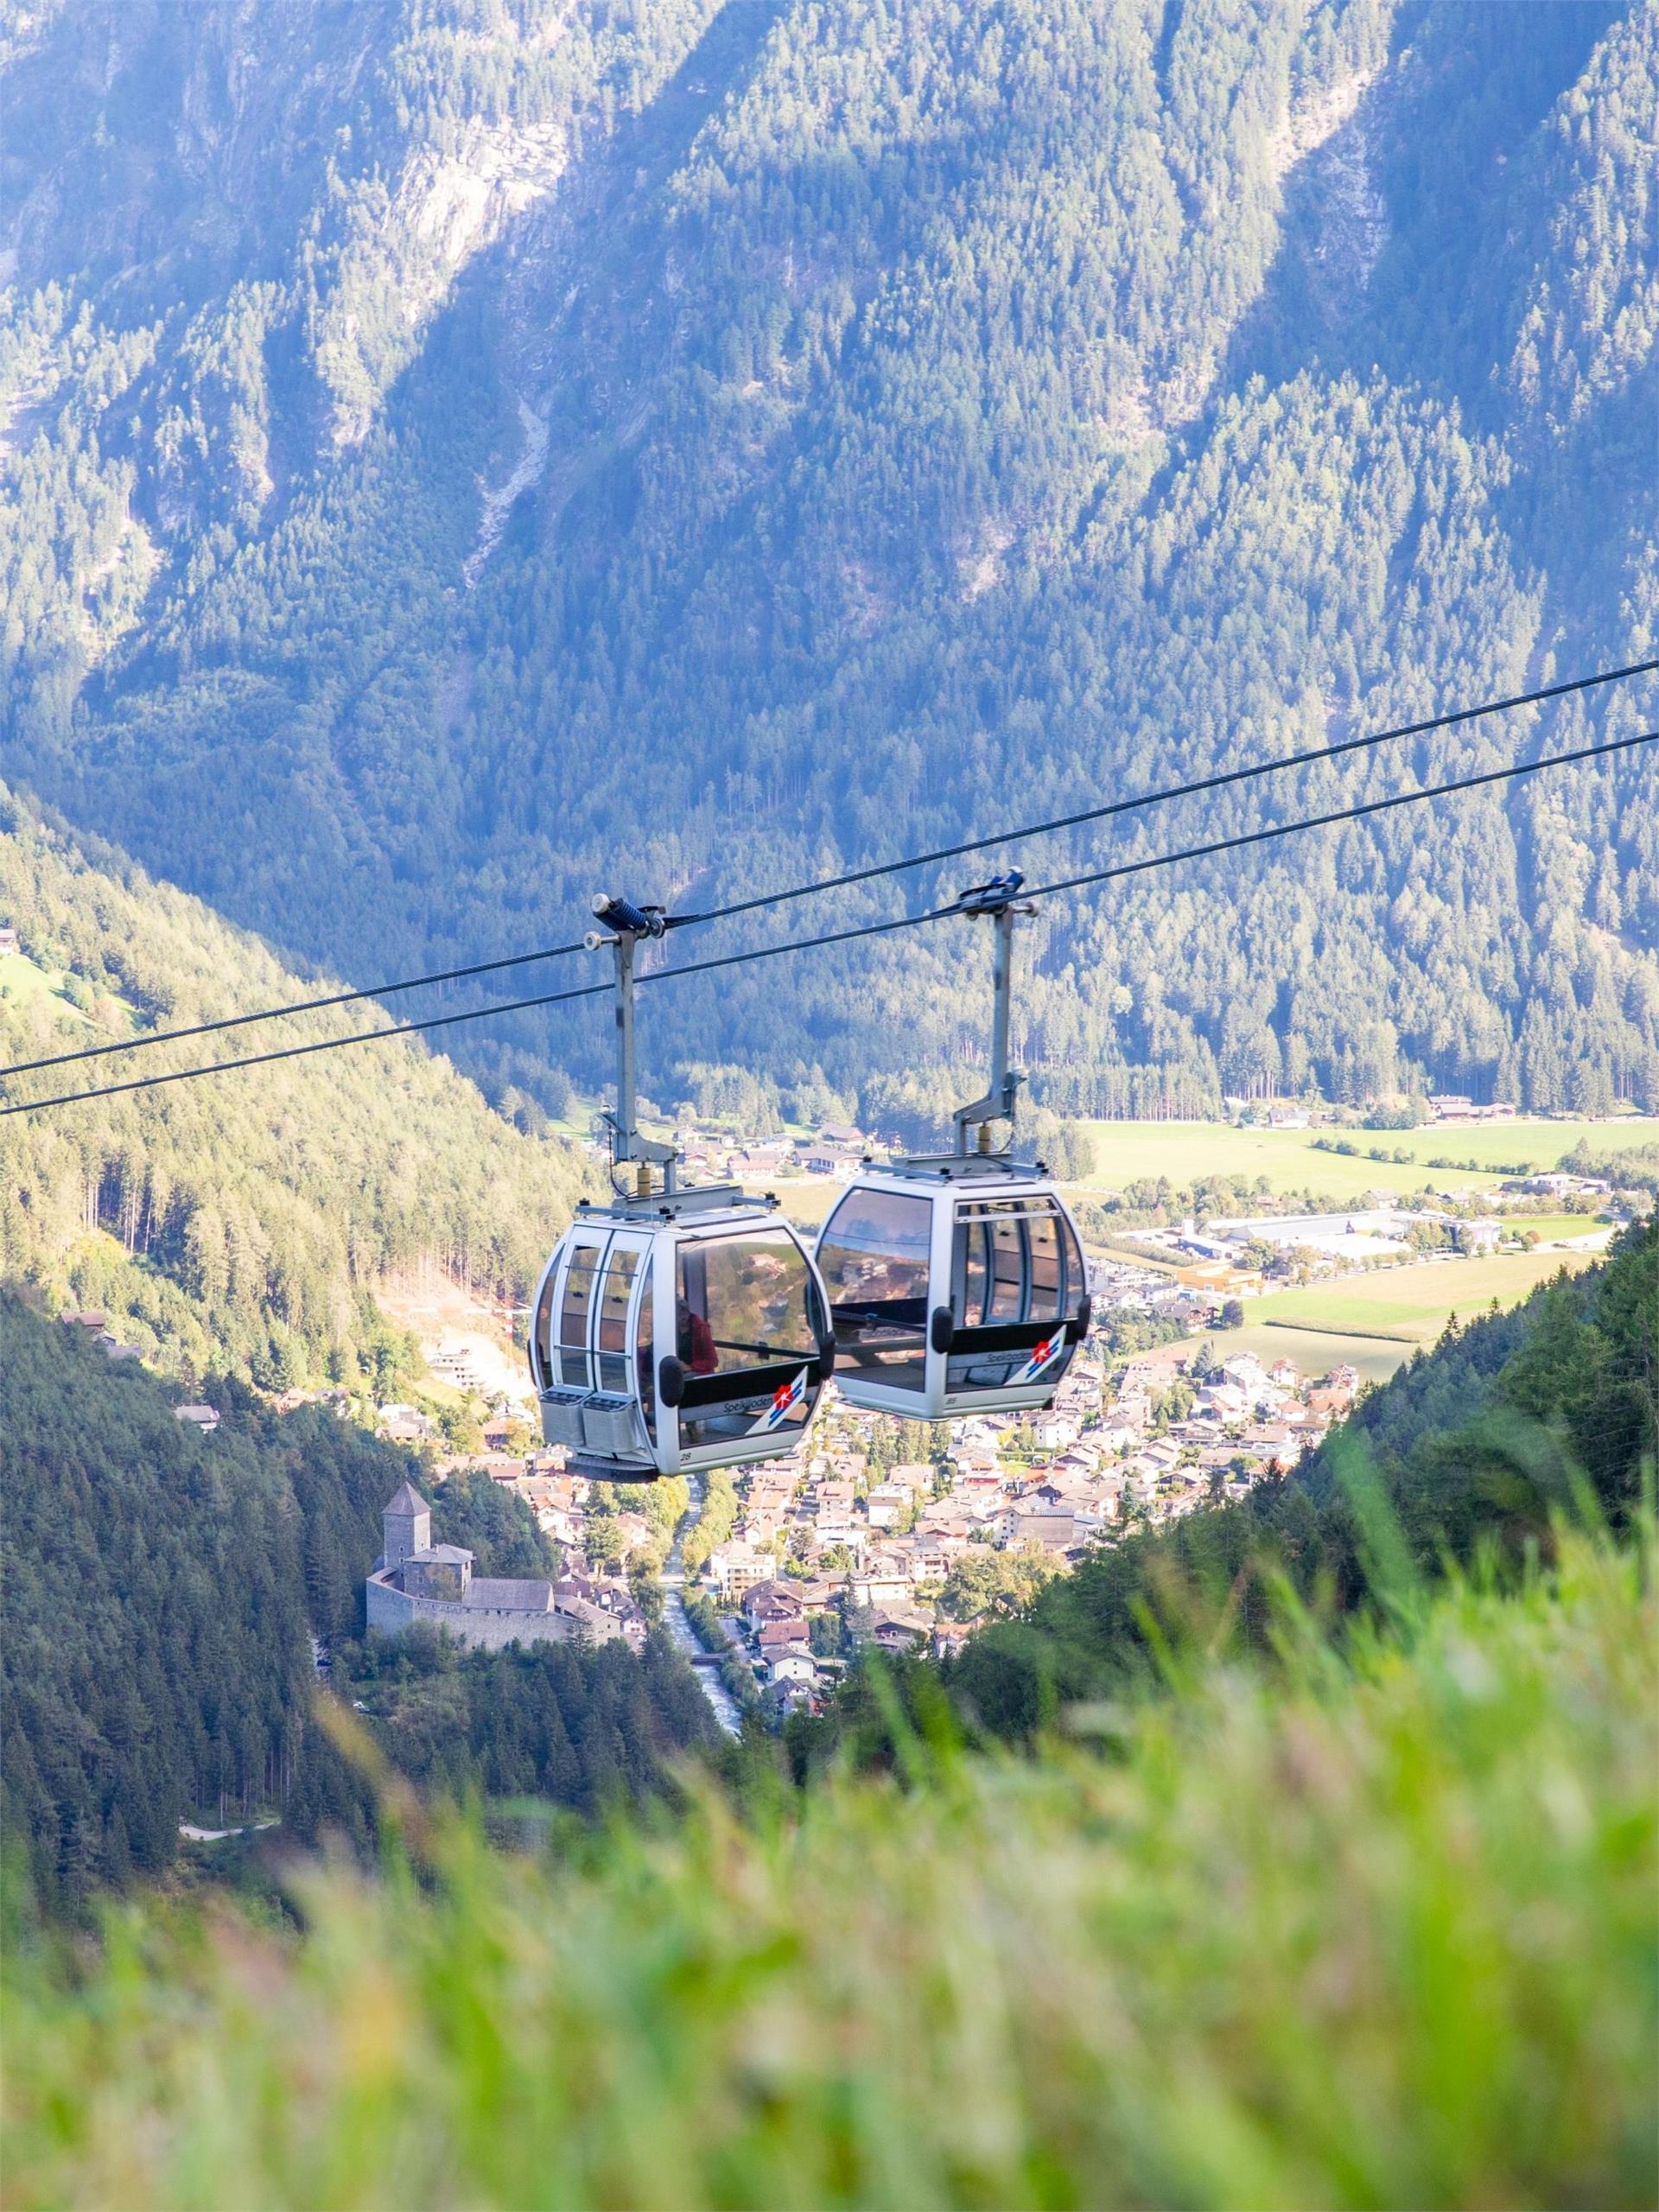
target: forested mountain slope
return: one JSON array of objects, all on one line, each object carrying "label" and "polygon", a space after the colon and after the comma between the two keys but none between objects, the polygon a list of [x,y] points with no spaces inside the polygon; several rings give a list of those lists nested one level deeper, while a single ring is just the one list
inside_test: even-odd
[{"label": "forested mountain slope", "polygon": [[[15,12],[5,63],[7,243],[15,257],[0,368],[7,444],[3,751],[8,772],[280,944],[361,973],[556,939],[596,883],[689,899],[880,855],[1627,658],[1651,645],[1659,575],[1652,516],[1658,26],[1650,8],[1560,0],[1516,14],[1461,0],[1014,0],[965,10],[935,0],[667,0],[646,11],[588,1],[191,9],[136,3]],[[1059,1107],[1147,1108],[1310,1081],[1355,1097],[1416,1078],[1547,1106],[1659,1099],[1659,896],[1652,782],[1641,763],[1563,776],[1150,880],[1041,923],[1021,1046]],[[976,1028],[956,934],[935,932],[652,997],[658,1064],[746,1058],[816,1099],[821,1075],[874,1112],[937,1090]],[[1139,853],[1653,717],[1653,685],[1079,839],[1077,851]],[[467,1047],[593,1071],[603,1029],[564,1008]],[[895,910],[893,887],[842,902],[848,916]]]},{"label": "forested mountain slope", "polygon": [[[313,1407],[279,1418],[232,1381],[216,1386],[224,1423],[210,1436],[174,1418],[175,1390],[134,1362],[112,1366],[85,1337],[0,1290],[0,1364],[5,1414],[0,1423],[0,1533],[4,1547],[0,1832],[42,1903],[73,1913],[97,1887],[163,1871],[177,1854],[181,1818],[217,1827],[273,1815],[307,1842],[330,1827],[371,1840],[368,1795],[314,1719],[313,1634],[334,1644],[362,1631],[361,1580],[381,1548],[381,1508],[413,1466],[411,1455]],[[709,1710],[687,1667],[659,1637],[639,1657],[623,1643],[449,1659],[447,1701],[428,1700],[418,1736],[390,1725],[382,1732],[391,1755],[423,1777],[438,1768],[462,1788],[512,1788],[590,1813],[661,1787],[667,1761],[712,1736]],[[487,1517],[469,1511],[464,1491],[439,1496],[442,1537],[474,1548],[483,1572],[548,1571],[544,1544],[522,1501],[491,1499]]]},{"label": "forested mountain slope", "polygon": [[[522,1300],[583,1182],[584,1166],[563,1141],[524,1134],[490,1109],[474,1086],[416,1041],[363,1046],[0,1122],[0,1276],[33,1281],[58,1300],[107,1309],[117,1331],[175,1373],[231,1369],[270,1389],[321,1378],[391,1385],[398,1347],[372,1300],[378,1276],[426,1262],[485,1295]],[[0,1058],[5,1064],[321,995],[194,899],[149,879],[119,854],[57,833],[0,786],[0,914],[19,929],[21,951],[0,956]],[[382,1026],[388,1011],[372,1003],[300,1015],[285,1021],[12,1079],[10,1097],[35,1096]]]}]

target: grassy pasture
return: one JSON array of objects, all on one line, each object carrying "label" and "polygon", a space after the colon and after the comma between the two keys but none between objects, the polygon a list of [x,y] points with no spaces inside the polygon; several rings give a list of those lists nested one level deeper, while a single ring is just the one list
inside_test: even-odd
[{"label": "grassy pasture", "polygon": [[1246,1309],[1252,1325],[1287,1320],[1337,1334],[1349,1329],[1401,1337],[1409,1344],[1433,1341],[1453,1312],[1466,1320],[1487,1308],[1495,1298],[1501,1308],[1514,1306],[1564,1267],[1575,1271],[1590,1262],[1591,1255],[1541,1250],[1535,1253],[1415,1264],[1274,1294],[1249,1301]]},{"label": "grassy pasture", "polygon": [[[1179,1187],[1211,1173],[1266,1179],[1274,1193],[1309,1189],[1349,1205],[1373,1188],[1401,1192],[1496,1182],[1502,1166],[1523,1164],[1535,1172],[1551,1168],[1582,1140],[1600,1154],[1659,1141],[1659,1119],[1630,1116],[1605,1122],[1523,1119],[1499,1125],[1395,1132],[1257,1129],[1199,1122],[1090,1122],[1084,1125],[1096,1141],[1097,1164],[1091,1187],[1118,1190],[1133,1179],[1165,1176]],[[1362,1156],[1350,1157],[1316,1149],[1313,1140],[1322,1135],[1355,1143]],[[1478,1170],[1436,1170],[1426,1165],[1433,1157],[1482,1162]],[[1372,1148],[1409,1154],[1407,1164],[1363,1157]]]},{"label": "grassy pasture", "polygon": [[1355,1367],[1363,1382],[1383,1382],[1412,1355],[1415,1344],[1402,1338],[1351,1335],[1317,1329],[1260,1324],[1249,1319],[1240,1329],[1207,1331],[1206,1339],[1221,1357],[1251,1351],[1268,1366],[1282,1358],[1293,1362],[1305,1378],[1323,1375],[1340,1364]]},{"label": "grassy pasture", "polygon": [[1599,1224],[1593,1215],[1554,1214],[1505,1216],[1513,1232],[1520,1234],[1535,1233],[1542,1243],[1573,1240],[1596,1233],[1599,1227],[1605,1234],[1605,1224]]}]

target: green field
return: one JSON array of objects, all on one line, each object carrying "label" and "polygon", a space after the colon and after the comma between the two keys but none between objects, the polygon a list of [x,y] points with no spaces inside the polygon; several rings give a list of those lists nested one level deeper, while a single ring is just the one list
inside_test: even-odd
[{"label": "green field", "polygon": [[1240,1329],[1211,1331],[1206,1338],[1220,1357],[1250,1351],[1268,1367],[1281,1359],[1292,1360],[1305,1380],[1322,1376],[1343,1363],[1355,1368],[1363,1382],[1384,1382],[1412,1356],[1415,1342],[1261,1324],[1250,1319]]},{"label": "green field", "polygon": [[[1465,1320],[1484,1313],[1494,1298],[1503,1307],[1515,1305],[1563,1268],[1580,1268],[1592,1262],[1587,1252],[1502,1252],[1492,1258],[1429,1261],[1420,1268],[1386,1268],[1375,1274],[1357,1274],[1302,1289],[1280,1289],[1267,1299],[1249,1299],[1246,1330],[1216,1330],[1217,1345],[1294,1359],[1304,1374],[1317,1374],[1338,1357],[1366,1372],[1357,1355],[1365,1351],[1372,1365],[1390,1375],[1415,1344],[1433,1344],[1452,1313]],[[1398,1338],[1398,1355],[1385,1343],[1362,1343],[1364,1338]],[[1348,1352],[1339,1349],[1346,1330],[1359,1332]],[[1312,1356],[1312,1336],[1319,1336],[1320,1357]]]},{"label": "green field", "polygon": [[[1135,1179],[1163,1176],[1179,1187],[1206,1173],[1266,1178],[1274,1193],[1309,1189],[1348,1204],[1374,1188],[1399,1192],[1494,1182],[1504,1167],[1552,1168],[1582,1140],[1598,1154],[1659,1142],[1659,1118],[1625,1116],[1606,1121],[1521,1119],[1507,1123],[1465,1128],[1451,1125],[1413,1131],[1270,1130],[1197,1122],[1091,1122],[1084,1124],[1096,1141],[1098,1164],[1090,1186],[1116,1191]],[[1316,1149],[1313,1140],[1321,1136],[1382,1152],[1408,1154],[1408,1163],[1345,1156]],[[1478,1171],[1431,1169],[1426,1162],[1437,1158],[1481,1162]]]},{"label": "green field", "polygon": [[1517,1235],[1535,1234],[1542,1243],[1575,1240],[1596,1232],[1599,1225],[1594,1215],[1553,1214],[1517,1214],[1506,1217],[1511,1233]]}]

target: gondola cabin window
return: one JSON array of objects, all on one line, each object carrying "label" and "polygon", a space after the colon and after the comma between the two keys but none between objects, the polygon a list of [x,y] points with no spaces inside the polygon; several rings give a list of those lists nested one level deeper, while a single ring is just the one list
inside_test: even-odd
[{"label": "gondola cabin window", "polygon": [[566,1274],[560,1313],[560,1380],[568,1387],[591,1389],[594,1386],[588,1356],[588,1328],[601,1243],[582,1241],[573,1248]]},{"label": "gondola cabin window", "polygon": [[1004,1389],[1039,1377],[1052,1387],[1069,1366],[1078,1331],[1063,1325],[1079,1321],[1086,1287],[1082,1254],[1070,1222],[1053,1198],[964,1200],[957,1208],[952,1245],[951,1304],[956,1325],[947,1369],[947,1389],[951,1394]]},{"label": "gondola cabin window", "polygon": [[932,1207],[927,1198],[855,1187],[841,1204],[827,1225],[817,1255],[831,1303],[838,1357],[849,1376],[919,1392],[925,1388]]},{"label": "gondola cabin window", "polygon": [[598,1314],[598,1388],[607,1392],[626,1393],[630,1388],[627,1355],[629,1309],[640,1256],[637,1250],[613,1244],[604,1275]]},{"label": "gondola cabin window", "polygon": [[815,1396],[803,1368],[817,1356],[819,1330],[810,1272],[803,1253],[785,1231],[765,1231],[753,1236],[702,1240],[682,1244],[677,1258],[676,1353],[688,1380],[679,1414],[679,1437],[683,1450],[747,1439],[766,1421],[772,1431],[795,1433],[805,1425]]},{"label": "gondola cabin window", "polygon": [[556,1381],[552,1354],[551,1331],[557,1274],[556,1265],[550,1262],[545,1271],[537,1298],[531,1333],[532,1375],[538,1391],[547,1389]]},{"label": "gondola cabin window", "polygon": [[958,1205],[953,1248],[952,1306],[960,1326],[970,1328],[1025,1321],[1058,1320],[1066,1310],[1068,1288],[1074,1306],[1082,1299],[1083,1269],[1070,1229],[1052,1202],[980,1201]]}]

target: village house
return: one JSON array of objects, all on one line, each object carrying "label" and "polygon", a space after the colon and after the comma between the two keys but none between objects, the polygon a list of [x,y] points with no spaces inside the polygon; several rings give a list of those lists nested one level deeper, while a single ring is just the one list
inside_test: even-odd
[{"label": "village house", "polygon": [[746,1592],[741,1609],[744,1617],[756,1630],[768,1623],[779,1621],[801,1622],[806,1612],[806,1599],[800,1586],[773,1579],[758,1580]]},{"label": "village house", "polygon": [[934,1478],[934,1469],[931,1463],[902,1463],[892,1466],[887,1472],[886,1482],[888,1486],[910,1493],[931,1491]]},{"label": "village house", "polygon": [[377,1409],[377,1427],[379,1433],[391,1441],[412,1445],[429,1440],[434,1432],[434,1424],[430,1418],[412,1406],[399,1402],[379,1406]]},{"label": "village house", "polygon": [[894,1569],[878,1573],[849,1575],[845,1585],[851,1603],[856,1607],[882,1609],[900,1605],[907,1595],[912,1583],[909,1573]]},{"label": "village house", "polygon": [[770,1577],[774,1563],[770,1556],[759,1553],[750,1545],[735,1541],[715,1547],[709,1554],[706,1570],[717,1592],[723,1596],[741,1598],[753,1586]]},{"label": "village house", "polygon": [[1070,1510],[1049,1507],[1032,1511],[1017,1511],[1012,1517],[1013,1523],[1007,1541],[1013,1549],[1031,1542],[1038,1544],[1046,1550],[1062,1552],[1070,1550],[1078,1540],[1075,1516]]},{"label": "village house", "polygon": [[757,1630],[754,1640],[760,1652],[766,1656],[791,1648],[810,1649],[810,1634],[804,1618],[772,1619],[763,1622]]},{"label": "village house", "polygon": [[912,1615],[887,1615],[876,1619],[870,1639],[879,1649],[891,1656],[897,1656],[914,1650],[927,1642],[931,1634],[931,1624]]},{"label": "village house", "polygon": [[911,1511],[914,1495],[910,1489],[889,1483],[875,1485],[868,1494],[866,1506],[869,1527],[878,1529],[893,1528]]}]

